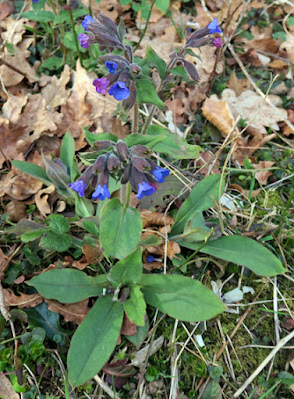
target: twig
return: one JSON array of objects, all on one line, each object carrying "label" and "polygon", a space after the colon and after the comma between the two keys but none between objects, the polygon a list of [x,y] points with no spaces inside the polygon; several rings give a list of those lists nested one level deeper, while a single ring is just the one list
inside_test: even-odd
[{"label": "twig", "polygon": [[116,394],[118,393],[114,393],[112,389],[97,375],[96,374],[93,378],[107,394],[108,395],[113,399],[120,399],[120,397]]},{"label": "twig", "polygon": [[6,308],[5,302],[4,298],[3,289],[1,282],[0,283],[0,311],[6,321],[9,321],[11,317],[10,314]]},{"label": "twig", "polygon": [[233,397],[237,399],[248,386],[259,374],[267,365],[271,360],[283,346],[293,338],[294,338],[294,329],[292,332],[282,339],[279,342],[276,346],[264,360],[251,375],[245,382],[241,387],[241,388],[237,390]]}]

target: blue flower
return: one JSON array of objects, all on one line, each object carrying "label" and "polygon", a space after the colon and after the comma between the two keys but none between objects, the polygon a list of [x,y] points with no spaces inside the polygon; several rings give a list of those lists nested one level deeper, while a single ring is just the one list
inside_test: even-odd
[{"label": "blue flower", "polygon": [[209,30],[209,32],[210,34],[215,33],[222,33],[222,30],[220,29],[216,18],[214,18],[212,22],[209,23],[207,27]]},{"label": "blue flower", "polygon": [[103,187],[99,184],[94,193],[92,194],[92,198],[96,200],[97,199],[101,200],[102,201],[106,198],[110,199],[110,193],[108,189],[106,184],[103,185]]},{"label": "blue flower", "polygon": [[164,178],[169,175],[169,171],[166,169],[160,168],[162,167],[157,166],[156,169],[152,170],[152,173],[155,179],[158,183],[164,183]]},{"label": "blue flower", "polygon": [[78,39],[82,48],[88,49],[90,47],[89,36],[88,38],[87,34],[81,33],[80,35],[79,33]]},{"label": "blue flower", "polygon": [[116,74],[117,68],[118,68],[118,64],[112,61],[105,61],[106,68],[107,68],[109,73]]},{"label": "blue flower", "polygon": [[146,259],[148,263],[150,263],[154,262],[154,257],[152,255],[148,255]]},{"label": "blue flower", "polygon": [[38,3],[40,1],[38,0],[31,0],[35,3]]},{"label": "blue flower", "polygon": [[84,193],[87,186],[87,184],[82,181],[84,180],[76,180],[78,181],[69,184],[69,188],[70,186],[74,191],[78,192],[79,196],[82,197],[84,196]]},{"label": "blue flower", "polygon": [[93,18],[89,15],[86,15],[84,18],[84,19],[82,23],[83,28],[87,31],[88,31],[88,27],[91,22],[95,22]]},{"label": "blue flower", "polygon": [[129,90],[126,86],[125,82],[119,81],[118,82],[111,86],[109,90],[109,94],[114,96],[113,97],[118,101],[127,99],[130,95],[130,91]]},{"label": "blue flower", "polygon": [[156,192],[156,191],[155,187],[152,186],[148,183],[144,181],[141,182],[143,183],[139,183],[138,186],[138,192],[136,196],[140,201],[143,197],[144,196],[150,196]]}]

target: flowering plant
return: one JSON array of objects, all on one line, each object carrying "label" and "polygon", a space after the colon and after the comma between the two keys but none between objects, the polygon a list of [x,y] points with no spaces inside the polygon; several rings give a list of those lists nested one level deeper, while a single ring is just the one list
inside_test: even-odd
[{"label": "flowering plant", "polygon": [[[177,319],[194,322],[210,319],[226,309],[217,296],[200,282],[176,273],[166,274],[167,247],[171,243],[194,251],[194,255],[200,252],[231,262],[243,265],[260,275],[275,275],[284,271],[280,260],[264,247],[247,237],[227,235],[222,237],[206,224],[202,213],[215,205],[224,191],[223,176],[216,174],[206,177],[193,188],[178,210],[174,209],[176,216],[168,233],[164,214],[164,232],[146,238],[142,236],[143,224],[139,211],[130,205],[131,190],[135,193],[137,202],[147,197],[158,195],[160,185],[168,184],[172,174],[177,172],[172,161],[197,158],[199,149],[196,145],[190,145],[182,138],[173,134],[164,126],[152,125],[152,121],[157,109],[166,109],[164,101],[170,96],[170,88],[179,82],[181,76],[194,83],[200,79],[195,65],[184,58],[192,49],[207,46],[222,47],[221,38],[209,35],[222,32],[215,18],[204,28],[186,35],[186,42],[183,47],[171,53],[167,64],[148,46],[145,59],[134,62],[132,46],[124,43],[125,28],[122,21],[118,26],[102,13],[94,18],[87,14],[82,23],[85,32],[79,35],[80,46],[87,50],[95,43],[103,53],[98,59],[103,75],[93,81],[97,94],[113,96],[126,111],[132,113],[132,133],[122,140],[109,133],[94,134],[85,130],[85,136],[92,149],[79,155],[84,164],[83,174],[79,173],[74,157],[75,143],[69,132],[64,136],[61,148],[60,160],[44,158],[45,170],[36,165],[15,161],[13,165],[40,179],[47,185],[54,184],[71,205],[75,204],[76,215],[80,217],[79,224],[85,228],[87,239],[96,247],[98,239],[107,263],[104,274],[90,274],[73,268],[50,270],[33,277],[29,284],[37,289],[43,297],[66,303],[82,301],[88,298],[99,297],[73,336],[68,354],[69,379],[73,387],[82,384],[99,372],[113,352],[119,337],[124,316],[137,326],[148,329],[147,305],[155,307],[164,313]],[[158,247],[165,256],[164,274],[143,273],[143,258],[149,265],[158,260],[146,250]],[[65,232],[70,243],[67,248],[75,242],[69,235],[69,226],[56,226],[56,220],[51,222],[56,237],[63,238],[61,232]],[[45,227],[22,239],[26,242],[37,239],[49,232]],[[158,72],[161,82],[156,90],[150,76],[154,66]],[[139,117],[139,108],[143,103],[148,112],[145,120]],[[178,65],[183,69],[180,76],[175,69]],[[120,189],[120,200],[113,192]]]}]

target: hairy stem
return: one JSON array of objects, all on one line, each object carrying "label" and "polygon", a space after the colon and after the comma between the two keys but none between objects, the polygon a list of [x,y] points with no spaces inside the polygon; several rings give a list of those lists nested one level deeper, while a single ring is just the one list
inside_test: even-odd
[{"label": "hairy stem", "polygon": [[120,200],[123,205],[128,206],[130,201],[131,189],[130,183],[128,182],[127,184],[123,184],[121,185],[120,196]]},{"label": "hairy stem", "polygon": [[132,128],[132,132],[133,134],[138,132],[139,124],[139,106],[137,101],[134,106],[133,115]]},{"label": "hairy stem", "polygon": [[82,59],[79,47],[79,44],[75,28],[74,20],[73,19],[71,5],[69,1],[68,3],[68,8],[70,16],[71,23],[74,37],[75,44],[78,54],[78,55],[80,62],[80,63],[82,67],[83,65]]}]

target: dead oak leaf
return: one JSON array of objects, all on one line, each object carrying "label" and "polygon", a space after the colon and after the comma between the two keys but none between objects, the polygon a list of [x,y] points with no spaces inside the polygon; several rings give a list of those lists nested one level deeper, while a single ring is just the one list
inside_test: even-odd
[{"label": "dead oak leaf", "polygon": [[27,95],[18,95],[18,96],[10,94],[8,90],[8,98],[6,102],[4,104],[2,108],[2,113],[3,117],[7,119],[10,123],[14,124],[17,123],[23,108],[26,105],[28,97]]},{"label": "dead oak leaf", "polygon": [[159,226],[170,225],[174,223],[174,218],[173,218],[168,215],[164,215],[163,213],[147,210],[149,209],[142,209],[140,212],[141,217],[143,221],[143,227],[146,228],[147,226],[154,225]]},{"label": "dead oak leaf", "polygon": [[90,309],[88,305],[89,300],[87,299],[84,300],[76,303],[70,304],[62,304],[55,300],[47,299],[45,299],[45,301],[48,305],[48,309],[53,312],[55,312],[61,314],[66,322],[76,322],[74,323],[79,324],[83,321],[87,314]]},{"label": "dead oak leaf", "polygon": [[[0,22],[0,28],[2,28],[1,39],[2,37],[3,42],[6,42],[13,45],[17,45],[22,39],[22,37],[26,30],[25,26],[24,26],[28,20],[23,18],[16,19],[9,16],[9,17]],[[3,7],[3,2],[1,5],[1,10]]]},{"label": "dead oak leaf", "polygon": [[38,209],[43,217],[45,217],[51,213],[51,207],[49,203],[48,204],[49,195],[55,192],[55,187],[56,186],[52,185],[50,186],[45,188],[38,191],[35,196],[35,202]]},{"label": "dead oak leaf", "polygon": [[[256,172],[255,177],[257,181],[258,181],[260,185],[265,185],[267,182],[268,177],[272,175],[272,174],[273,173],[268,170],[264,170],[262,171]],[[275,162],[269,161],[258,161],[260,162],[256,165],[253,166],[257,169],[262,169],[269,168],[275,164]]]},{"label": "dead oak leaf", "polygon": [[26,174],[20,172],[18,169],[12,168],[9,173],[3,176],[0,182],[0,197],[5,195],[5,194],[14,199],[19,201],[24,200],[39,191],[43,184],[41,181]]},{"label": "dead oak leaf", "polygon": [[8,377],[7,378],[1,370],[0,372],[0,396],[1,398],[10,399],[19,399],[19,395],[15,391],[13,388],[13,386]]},{"label": "dead oak leaf", "polygon": [[[262,97],[253,91],[249,90],[243,92],[240,96],[236,96],[235,92],[229,89],[225,89],[222,93],[222,99],[227,102],[235,118],[240,117],[246,120],[250,127],[254,128],[260,131],[260,133],[267,134],[266,126],[274,130],[279,130],[278,122],[279,122],[287,118],[287,111],[277,107],[277,111],[271,106],[266,103]],[[281,102],[280,97],[273,95],[269,95],[268,99],[275,105]]]},{"label": "dead oak leaf", "polygon": [[[185,57],[187,61],[193,63],[196,67],[200,77],[200,85],[208,81],[213,71],[215,66],[216,56],[216,47],[204,46],[198,54],[201,59],[188,55]],[[219,60],[216,66],[216,74],[221,74],[224,69],[224,64],[222,60]]]},{"label": "dead oak leaf", "polygon": [[59,79],[54,75],[51,80],[41,91],[42,94],[46,102],[47,109],[53,110],[57,107],[63,105],[66,101],[70,94],[70,90],[65,88],[70,79],[70,74],[71,74],[69,66],[65,65],[64,69]]},{"label": "dead oak leaf", "polygon": [[21,295],[18,295],[14,294],[11,290],[5,289],[3,290],[4,296],[4,298],[6,306],[16,306],[21,309],[25,307],[29,308],[34,307],[38,305],[43,301],[43,297],[39,294],[38,293],[30,294],[18,293]]}]

